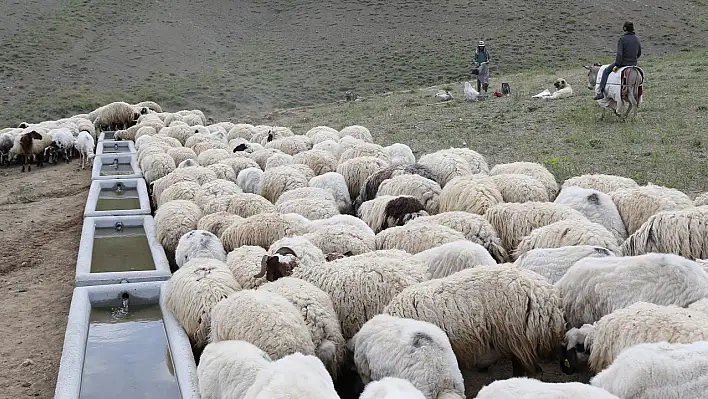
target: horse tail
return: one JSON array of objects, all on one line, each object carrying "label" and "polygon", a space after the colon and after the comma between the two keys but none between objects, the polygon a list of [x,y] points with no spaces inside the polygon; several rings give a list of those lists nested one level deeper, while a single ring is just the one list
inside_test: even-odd
[{"label": "horse tail", "polygon": [[641,84],[641,75],[637,69],[633,68],[629,71],[629,73],[627,80],[628,92],[628,99],[631,104],[635,107],[639,108],[640,92],[639,87]]}]

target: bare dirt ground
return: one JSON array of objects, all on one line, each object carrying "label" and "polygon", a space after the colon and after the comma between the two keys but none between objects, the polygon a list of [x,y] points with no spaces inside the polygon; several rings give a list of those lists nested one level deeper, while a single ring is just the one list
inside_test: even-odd
[{"label": "bare dirt ground", "polygon": [[72,293],[76,261],[83,220],[83,211],[90,184],[89,170],[78,171],[75,161],[70,164],[51,165],[21,173],[21,167],[1,168],[0,173],[0,299],[0,335],[2,343],[0,353],[0,398],[53,397],[54,390]]}]

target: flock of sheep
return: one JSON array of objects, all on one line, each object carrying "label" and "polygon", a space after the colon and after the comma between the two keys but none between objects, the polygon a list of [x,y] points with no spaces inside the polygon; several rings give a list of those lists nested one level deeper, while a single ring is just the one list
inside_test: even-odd
[{"label": "flock of sheep", "polygon": [[[468,148],[449,148],[416,158],[407,144],[376,145],[369,129],[357,125],[338,130],[322,125],[296,135],[289,128],[224,122],[209,124],[200,110],[166,113],[156,104],[111,103],[85,116],[99,129],[120,127],[115,137],[135,141],[138,162],[152,194],[158,238],[172,262],[174,274],[165,286],[165,304],[186,331],[194,348],[201,398],[339,398],[353,373],[358,379],[353,390],[363,398],[466,398],[462,370],[485,371],[501,359],[512,360],[513,375],[483,387],[476,398],[701,398],[708,390],[708,259],[708,192],[694,199],[677,190],[652,184],[640,185],[629,178],[601,174],[576,176],[558,184],[554,176],[539,163],[519,162],[489,166],[482,155]],[[548,383],[528,377],[540,377],[540,362],[555,360],[563,371],[589,383]]]}]

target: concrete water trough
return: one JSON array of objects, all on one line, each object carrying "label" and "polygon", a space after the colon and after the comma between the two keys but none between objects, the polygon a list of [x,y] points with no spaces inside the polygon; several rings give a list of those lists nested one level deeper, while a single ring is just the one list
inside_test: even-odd
[{"label": "concrete water trough", "polygon": [[75,287],[94,285],[168,280],[171,276],[170,266],[163,248],[157,240],[154,219],[149,215],[135,215],[131,216],[112,216],[88,217],[84,220],[76,268]]},{"label": "concrete water trough", "polygon": [[119,141],[113,140],[103,140],[98,142],[95,155],[120,154],[125,154],[127,153],[132,154],[136,153],[134,142],[131,140],[123,140]]},{"label": "concrete water trough", "polygon": [[199,394],[195,362],[188,336],[173,315],[165,308],[162,293],[165,282],[144,282],[74,288],[55,391],[54,399],[131,398],[152,398],[199,399]]},{"label": "concrete water trough", "polygon": [[114,137],[115,131],[102,131],[98,137],[97,142],[100,142],[106,140],[113,140],[116,138]]},{"label": "concrete water trough", "polygon": [[94,180],[91,185],[86,204],[84,213],[84,217],[110,216],[143,215],[147,215],[151,214],[151,207],[146,182],[141,178],[136,179],[118,179]]},{"label": "concrete water trough", "polygon": [[92,172],[92,180],[122,178],[120,179],[133,178],[142,178],[142,172],[138,166],[136,154],[106,154],[95,156]]}]

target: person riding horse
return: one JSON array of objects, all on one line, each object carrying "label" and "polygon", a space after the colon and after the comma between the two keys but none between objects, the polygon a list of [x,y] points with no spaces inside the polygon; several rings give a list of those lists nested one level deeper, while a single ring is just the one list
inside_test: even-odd
[{"label": "person riding horse", "polygon": [[[473,64],[475,68],[479,68],[482,63],[487,63],[491,60],[490,55],[485,45],[484,41],[480,40],[476,49],[473,60]],[[477,77],[477,92],[480,92],[481,87],[484,79],[485,86],[483,90],[487,91],[486,84],[486,80],[488,77],[488,68],[485,67],[486,73],[483,72],[485,76],[481,76],[478,70]]]},{"label": "person riding horse", "polygon": [[635,34],[634,27],[632,22],[626,21],[623,26],[624,35],[619,38],[617,46],[617,52],[615,62],[609,65],[603,72],[600,84],[596,95],[593,100],[602,100],[605,96],[604,92],[610,72],[616,72],[620,67],[631,66],[636,66],[641,54],[641,47],[639,39]]}]

